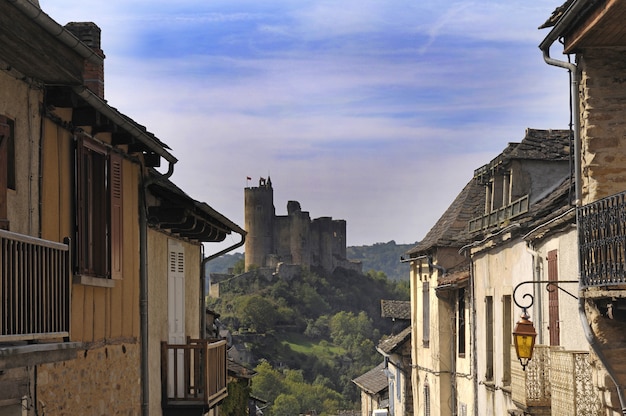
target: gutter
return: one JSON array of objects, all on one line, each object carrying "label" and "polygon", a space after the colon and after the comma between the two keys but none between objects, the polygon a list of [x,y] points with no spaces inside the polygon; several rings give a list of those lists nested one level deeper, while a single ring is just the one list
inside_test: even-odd
[{"label": "gutter", "polygon": [[[575,0],[547,36],[538,47],[543,53],[544,61],[549,65],[567,69],[570,73],[571,81],[570,80],[571,109],[573,117],[573,131],[575,159],[575,203],[577,207],[581,206],[581,171],[580,162],[581,158],[580,119],[579,86],[580,78],[577,65],[569,62],[557,60],[550,57],[550,48],[554,42],[561,38],[568,27],[577,22],[583,13],[595,4],[597,0]],[[615,385],[620,403],[621,415],[626,415],[626,399],[624,392],[615,375],[615,371],[605,356],[603,350],[588,321],[585,311],[584,297],[580,296],[578,310],[584,333],[590,347],[595,353]],[[577,229],[580,224],[577,220]],[[576,231],[580,234],[580,228]]]},{"label": "gutter", "polygon": [[41,10],[41,8],[27,0],[7,0],[9,2],[46,31],[68,47],[72,49],[82,57],[95,64],[102,64],[104,59],[88,46],[82,42],[69,31],[62,26]]}]

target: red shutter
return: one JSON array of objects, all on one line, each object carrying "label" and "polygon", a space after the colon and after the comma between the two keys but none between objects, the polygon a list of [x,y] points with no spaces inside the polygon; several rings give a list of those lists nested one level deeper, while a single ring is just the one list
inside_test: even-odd
[{"label": "red shutter", "polygon": [[[560,332],[559,311],[558,290],[553,286],[549,292],[549,322],[550,344],[552,346],[556,346],[560,345]],[[552,250],[547,253],[548,273],[548,281],[553,282],[558,281],[558,261],[557,250]]]},{"label": "red shutter", "polygon": [[123,217],[122,202],[123,198],[122,179],[122,165],[123,159],[119,154],[111,152],[110,157],[109,181],[110,185],[109,194],[110,192],[110,235],[111,265],[111,277],[114,279],[121,279],[123,274],[122,272],[123,246]]}]

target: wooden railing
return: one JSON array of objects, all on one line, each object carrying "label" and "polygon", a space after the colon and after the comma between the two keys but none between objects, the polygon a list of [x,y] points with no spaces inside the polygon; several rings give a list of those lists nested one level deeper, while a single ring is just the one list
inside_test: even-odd
[{"label": "wooden railing", "polygon": [[529,208],[529,198],[527,194],[506,206],[492,211],[491,212],[480,217],[469,220],[469,230],[470,232],[487,229],[502,224],[510,219],[527,212]]},{"label": "wooden railing", "polygon": [[64,244],[40,239],[3,230],[0,230],[0,302],[0,342],[22,340],[32,340],[68,337],[70,328],[70,301],[71,277],[69,239]]},{"label": "wooden railing", "polygon": [[188,338],[186,344],[169,344],[165,342],[161,342],[162,382],[163,407],[179,406],[195,406],[210,409],[216,405],[227,396],[227,357],[225,340],[205,340]]}]

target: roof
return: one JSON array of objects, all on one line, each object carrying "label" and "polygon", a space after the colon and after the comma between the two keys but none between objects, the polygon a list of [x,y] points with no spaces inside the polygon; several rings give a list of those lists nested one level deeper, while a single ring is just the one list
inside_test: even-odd
[{"label": "roof", "polygon": [[427,252],[435,247],[460,247],[466,244],[466,241],[458,239],[462,232],[467,229],[470,220],[483,214],[484,208],[484,188],[476,180],[472,179],[457,196],[452,203],[426,235],[415,247],[406,252],[409,255],[415,255]]},{"label": "roof", "polygon": [[564,53],[572,53],[588,47],[611,47],[626,46],[626,27],[623,23],[626,19],[626,2],[615,0],[600,1],[594,0],[568,0],[554,11],[548,19],[540,28],[553,27],[549,33],[539,46],[544,52],[556,41],[563,37],[564,43]]},{"label": "roof", "polygon": [[[245,236],[246,232],[238,226],[204,202],[199,202],[190,197],[181,189],[168,179],[164,178],[160,180],[154,180],[148,187],[151,193],[157,198],[158,202],[148,207],[148,221],[151,226],[166,229],[185,238],[202,242],[219,242],[224,240],[226,236],[232,232]],[[157,179],[163,177],[157,172],[151,169],[150,173],[152,178]]]},{"label": "roof", "polygon": [[2,62],[8,64],[13,70],[17,70],[21,75],[50,84],[82,85],[84,61],[89,60],[93,62],[102,61],[102,57],[81,42],[69,31],[58,24],[33,3],[27,0],[9,0],[0,2],[0,55]]},{"label": "roof", "polygon": [[238,363],[231,359],[228,359],[227,362],[228,372],[235,377],[243,379],[249,379],[253,377],[257,373],[251,370],[239,363]]},{"label": "roof", "polygon": [[379,342],[378,349],[387,354],[393,353],[406,342],[411,340],[411,327],[409,326],[399,333],[398,334],[385,339]]},{"label": "roof", "polygon": [[378,365],[372,369],[360,376],[352,380],[359,388],[369,394],[378,394],[388,388],[388,380],[386,375],[384,372],[384,362]]},{"label": "roof", "polygon": [[386,300],[381,300],[381,318],[388,318],[406,320],[410,320],[410,301]]}]

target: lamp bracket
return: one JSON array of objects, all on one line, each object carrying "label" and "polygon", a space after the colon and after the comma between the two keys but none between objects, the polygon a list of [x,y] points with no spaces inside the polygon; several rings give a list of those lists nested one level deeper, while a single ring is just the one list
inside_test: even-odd
[{"label": "lamp bracket", "polygon": [[575,299],[578,299],[578,297],[558,285],[565,283],[571,284],[572,283],[579,283],[579,280],[558,280],[554,281],[538,280],[532,280],[530,281],[525,281],[520,283],[514,288],[513,293],[513,300],[516,305],[524,311],[525,311],[533,305],[534,301],[534,296],[529,293],[525,293],[522,297],[522,299],[529,297],[529,303],[525,306],[519,303],[516,298],[516,292],[522,285],[529,284],[546,284],[546,289],[548,292],[552,292],[556,289],[560,290]]}]

